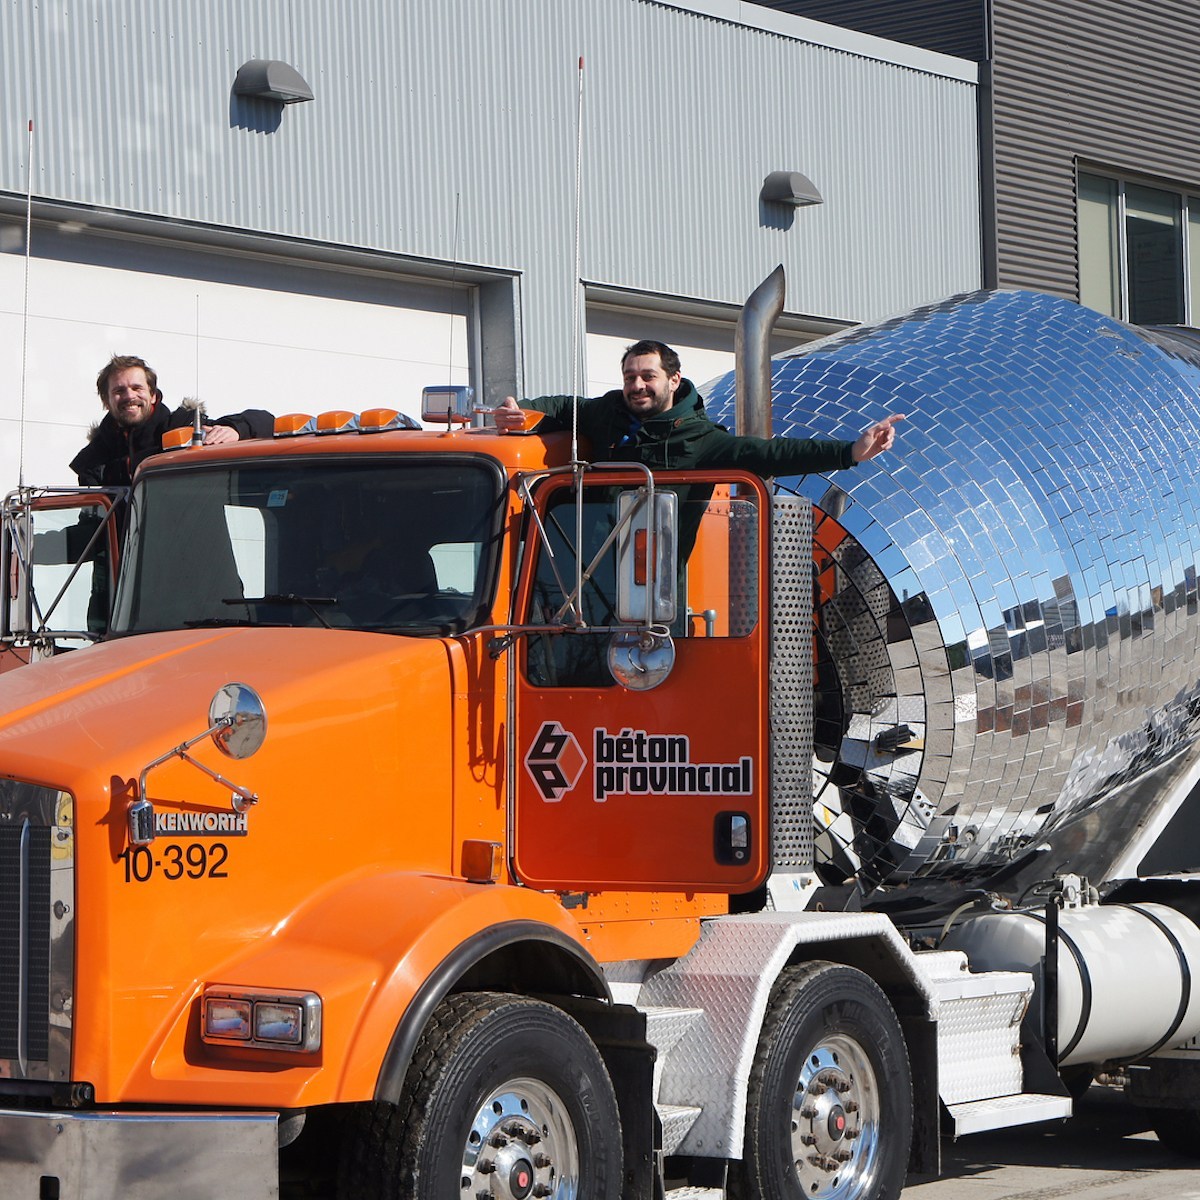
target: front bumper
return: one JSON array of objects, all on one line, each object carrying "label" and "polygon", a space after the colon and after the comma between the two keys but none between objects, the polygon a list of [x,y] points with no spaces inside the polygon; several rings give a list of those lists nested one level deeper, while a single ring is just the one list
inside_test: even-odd
[{"label": "front bumper", "polygon": [[238,1200],[278,1200],[278,1114],[274,1112],[233,1113],[117,1112],[31,1112],[0,1109],[0,1195],[6,1200],[108,1200],[118,1196],[125,1200],[224,1200],[236,1193]]}]

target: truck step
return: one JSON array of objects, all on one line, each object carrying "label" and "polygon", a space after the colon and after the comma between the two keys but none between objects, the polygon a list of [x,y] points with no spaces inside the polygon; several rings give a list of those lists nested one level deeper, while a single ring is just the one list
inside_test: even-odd
[{"label": "truck step", "polygon": [[695,1008],[652,1006],[639,1006],[647,1019],[647,1039],[657,1050],[660,1058],[665,1057],[680,1039],[704,1014],[702,1009]]},{"label": "truck step", "polygon": [[1071,1116],[1072,1102],[1069,1097],[1044,1094],[1023,1093],[946,1106],[954,1125],[953,1131],[956,1136],[1054,1119],[1061,1119]]},{"label": "truck step", "polygon": [[700,1107],[656,1104],[656,1109],[662,1125],[663,1154],[672,1154],[676,1151],[702,1111]]},{"label": "truck step", "polygon": [[1032,976],[1026,972],[996,971],[974,972],[966,969],[966,957],[959,952],[919,953],[914,959],[925,975],[936,1002],[940,1097],[947,1106],[969,1105],[992,1097],[1020,1095],[1024,1085],[1020,1054],[1020,1026],[1033,990]]},{"label": "truck step", "polygon": [[655,1047],[656,1055],[653,1072],[652,1094],[656,1101],[659,1097],[661,1081],[664,1067],[671,1053],[684,1035],[704,1016],[703,1010],[698,1008],[663,1006],[640,1006],[647,1022],[646,1038],[649,1043]]}]

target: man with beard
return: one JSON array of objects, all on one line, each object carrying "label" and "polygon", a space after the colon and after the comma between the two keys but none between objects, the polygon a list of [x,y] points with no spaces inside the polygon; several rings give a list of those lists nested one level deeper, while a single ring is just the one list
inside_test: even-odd
[{"label": "man with beard", "polygon": [[[671,348],[657,341],[640,341],[627,348],[622,359],[623,388],[578,403],[579,436],[589,439],[595,460],[636,461],[657,469],[710,468],[740,468],[765,477],[797,475],[852,467],[893,447],[896,424],[904,417],[894,414],[871,426],[854,441],[737,436],[711,421],[705,412],[703,399],[691,381],[682,377],[680,358]],[[524,400],[520,407],[512,396],[492,410],[496,428],[506,431],[523,429],[522,407],[547,414],[537,426],[538,433],[571,429],[573,397],[549,396]]]},{"label": "man with beard", "polygon": [[[623,388],[578,402],[578,432],[590,443],[593,460],[638,462],[652,469],[742,469],[764,477],[789,476],[854,467],[889,449],[894,444],[896,423],[904,418],[894,414],[871,426],[854,441],[736,436],[709,419],[696,386],[682,376],[679,355],[658,341],[639,341],[628,347],[622,358]],[[538,636],[529,640],[529,677],[539,685],[606,686],[613,682],[607,666],[608,636],[581,634],[570,638]],[[525,400],[520,407],[512,396],[492,410],[496,427],[505,432],[525,429],[522,407],[546,414],[536,426],[537,433],[571,430],[574,399],[569,396],[549,396]],[[685,572],[712,489],[709,483],[674,488],[679,504],[677,596],[686,596]],[[585,626],[606,627],[614,625],[615,564],[611,557],[596,565],[579,601]],[[581,560],[588,563],[611,536],[616,524],[615,499],[606,505],[603,492],[593,492],[580,550]],[[558,576],[539,567],[533,601],[537,617],[549,621],[565,602]],[[681,607],[673,632],[686,629],[687,616]],[[566,518],[554,528],[571,527]]]},{"label": "man with beard", "polygon": [[[82,485],[124,486],[130,484],[139,463],[148,456],[161,452],[164,432],[194,423],[194,410],[183,406],[171,412],[162,402],[156,372],[137,356],[114,356],[96,378],[97,390],[106,413],[89,442],[69,464]],[[253,409],[216,419],[202,418],[205,445],[273,435],[274,417],[264,410]]]}]

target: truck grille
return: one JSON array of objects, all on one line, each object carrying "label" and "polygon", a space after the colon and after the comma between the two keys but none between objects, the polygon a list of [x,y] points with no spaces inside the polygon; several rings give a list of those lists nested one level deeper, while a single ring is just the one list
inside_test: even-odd
[{"label": "truck grille", "polygon": [[0,1076],[15,1079],[65,1079],[69,1057],[69,1028],[73,959],[73,838],[71,798],[64,792],[0,779]]},{"label": "truck grille", "polygon": [[30,1058],[44,1062],[48,1056],[49,1000],[50,829],[32,827],[24,822],[20,828],[0,828],[0,1059]]}]

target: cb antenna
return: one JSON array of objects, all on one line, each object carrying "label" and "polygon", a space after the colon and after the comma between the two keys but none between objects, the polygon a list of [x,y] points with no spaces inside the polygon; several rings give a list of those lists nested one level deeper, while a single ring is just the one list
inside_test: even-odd
[{"label": "cb antenna", "polygon": [[[454,361],[454,334],[456,291],[459,246],[461,193],[456,190],[455,201],[455,216],[452,253],[453,262],[449,303],[449,320],[448,375],[447,382],[453,387]],[[453,414],[450,403],[447,403],[447,431],[453,428]]]},{"label": "cb antenna", "polygon": [[18,463],[18,487],[24,488],[25,417],[27,390],[27,356],[29,309],[29,287],[31,244],[33,129],[35,125],[30,117],[27,127],[27,152],[26,169],[27,179],[23,309],[22,316],[22,339],[19,454]]},{"label": "cb antenna", "polygon": [[195,385],[196,389],[195,406],[193,413],[193,427],[190,445],[195,446],[204,445],[204,433],[201,417],[201,407],[199,383],[200,359],[200,295],[196,292],[195,299]]},{"label": "cb antenna", "polygon": [[578,415],[579,397],[583,389],[580,377],[580,320],[581,262],[581,173],[583,130],[583,103],[584,57],[580,55],[578,61],[577,129],[575,167],[574,226],[574,260],[571,367],[572,392],[575,398],[572,407],[572,434],[571,457],[573,463],[578,462]]},{"label": "cb antenna", "polygon": [[[583,129],[583,81],[584,57],[580,55],[578,61],[578,82],[574,214],[574,266],[572,322],[571,378],[573,399],[572,408],[571,461],[575,476],[576,493],[575,520],[576,569],[575,594],[578,603],[582,604],[583,588],[583,517],[582,466],[579,460],[578,437],[580,394],[583,390],[579,366],[581,266],[581,172]],[[579,608],[580,619],[584,610]]]}]

